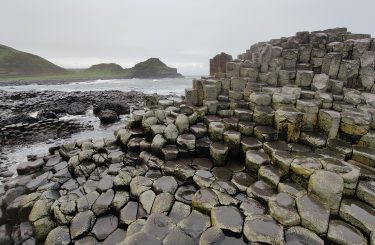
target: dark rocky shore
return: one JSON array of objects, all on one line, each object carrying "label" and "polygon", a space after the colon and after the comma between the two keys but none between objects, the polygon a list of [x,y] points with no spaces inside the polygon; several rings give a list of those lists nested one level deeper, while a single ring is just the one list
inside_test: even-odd
[{"label": "dark rocky shore", "polygon": [[3,179],[0,188],[0,244],[121,244],[128,245],[151,244],[218,244],[364,244],[375,244],[375,53],[374,41],[369,35],[348,33],[345,27],[315,32],[299,32],[294,37],[276,39],[256,44],[235,60],[223,54],[212,59],[211,76],[194,80],[192,89],[187,89],[183,99],[168,99],[147,95],[141,110],[132,111],[130,120],[115,131],[113,136],[98,140],[82,139],[48,148],[48,154],[38,157],[30,156],[28,160],[17,166],[18,177]]},{"label": "dark rocky shore", "polygon": [[[114,117],[111,122],[117,120],[119,115],[129,114],[134,109],[142,108],[143,94],[138,92],[104,91],[74,92],[45,91],[41,92],[30,91],[20,92],[8,92],[0,90],[0,128],[2,129],[0,133],[0,142],[3,144],[18,144],[26,142],[34,142],[51,138],[51,133],[59,137],[65,134],[70,134],[76,131],[89,127],[89,125],[83,125],[73,120],[58,120],[62,117],[69,115],[86,115],[90,109],[96,115],[101,116],[101,111],[108,112],[108,108],[114,113]],[[58,132],[53,133],[56,129]],[[44,134],[40,134],[43,130]]]},{"label": "dark rocky shore", "polygon": [[[99,125],[100,121],[96,119],[97,115],[104,123],[112,123],[128,116],[131,110],[142,108],[144,94],[137,92],[105,91],[99,92],[70,92],[48,91],[38,92],[34,91],[14,92],[8,92],[0,90],[0,178],[10,176],[14,174],[7,169],[16,163],[15,162],[27,156],[21,152],[18,157],[13,153],[33,145],[40,147],[43,143],[49,145],[54,144],[54,142],[62,142],[71,137],[72,135],[87,131],[93,131],[85,135],[91,135],[95,138],[97,133],[95,127],[100,127],[102,132],[106,128],[112,128],[111,126]],[[7,156],[12,154],[12,158]]]}]

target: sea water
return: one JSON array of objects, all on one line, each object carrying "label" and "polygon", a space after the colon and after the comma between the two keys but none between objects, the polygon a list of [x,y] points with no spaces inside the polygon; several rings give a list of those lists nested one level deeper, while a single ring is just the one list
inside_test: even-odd
[{"label": "sea water", "polygon": [[37,91],[43,91],[47,90],[73,92],[71,91],[93,91],[116,90],[128,92],[129,91],[139,91],[148,94],[157,93],[161,95],[183,95],[186,88],[190,88],[192,85],[192,80],[199,77],[195,76],[187,76],[183,78],[174,78],[152,79],[121,79],[99,80],[82,81],[60,84],[35,84],[12,86],[0,86],[0,89],[8,91],[28,91],[32,90]]}]

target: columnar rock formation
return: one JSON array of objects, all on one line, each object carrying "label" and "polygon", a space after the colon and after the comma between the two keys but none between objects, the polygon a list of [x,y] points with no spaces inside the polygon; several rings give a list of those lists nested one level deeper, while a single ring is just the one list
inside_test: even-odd
[{"label": "columnar rock formation", "polygon": [[222,52],[214,57],[215,58],[210,59],[210,75],[213,75],[219,73],[225,73],[226,71],[226,63],[232,60],[232,56]]},{"label": "columnar rock formation", "polygon": [[[366,35],[348,34],[345,29],[333,29],[322,32],[299,33],[294,37],[280,39],[254,45],[237,59],[226,63],[226,71],[193,81],[193,89],[186,89],[185,100],[172,99],[160,100],[155,96],[146,97],[145,110],[133,112],[132,119],[123,127],[116,130],[114,137],[95,142],[84,140],[51,148],[50,155],[20,164],[17,169],[19,176],[5,181],[2,202],[0,241],[5,244],[13,241],[58,244],[71,241],[77,244],[117,244],[242,244],[375,244],[375,137],[373,80],[371,76],[374,69],[370,62],[361,62],[365,59],[373,59],[371,39]],[[358,72],[346,65],[358,62]]]}]

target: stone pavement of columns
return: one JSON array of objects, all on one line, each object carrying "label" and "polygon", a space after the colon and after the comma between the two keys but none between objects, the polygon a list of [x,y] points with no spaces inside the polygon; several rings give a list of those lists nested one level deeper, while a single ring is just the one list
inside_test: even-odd
[{"label": "stone pavement of columns", "polygon": [[1,187],[0,232],[0,244],[193,244],[375,244],[375,128],[374,65],[375,61],[374,42],[369,35],[348,33],[345,27],[315,32],[299,32],[294,36],[255,44],[236,60],[227,61],[225,72],[220,61],[215,61],[220,66],[211,68],[211,76],[195,80],[183,99],[159,100],[157,96],[147,96],[145,110],[135,111],[127,124],[115,131],[114,136],[99,141],[81,140],[50,148],[48,155],[19,164],[17,177],[7,179]]}]

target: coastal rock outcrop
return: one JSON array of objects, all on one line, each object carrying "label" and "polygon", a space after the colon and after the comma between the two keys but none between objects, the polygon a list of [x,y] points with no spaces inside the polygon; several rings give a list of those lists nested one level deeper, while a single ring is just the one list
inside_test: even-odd
[{"label": "coastal rock outcrop", "polygon": [[[148,95],[145,109],[132,112],[132,117],[109,137],[97,141],[77,140],[51,149],[48,155],[30,158],[28,162],[18,165],[18,177],[5,179],[1,190],[0,241],[7,243],[18,240],[25,229],[31,232],[23,237],[23,241],[49,242],[58,236],[66,238],[68,243],[110,244],[114,241],[124,244],[213,244],[296,244],[372,244],[375,234],[374,183],[375,177],[373,123],[373,102],[368,73],[352,72],[361,57],[371,51],[374,40],[368,35],[349,33],[344,27],[315,32],[299,32],[293,37],[276,39],[254,45],[237,59],[227,62],[226,72],[195,80],[182,102]],[[328,75],[327,87],[321,76],[314,81],[315,75]]]}]

